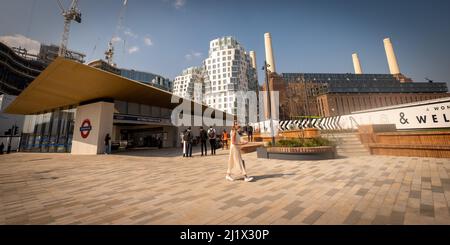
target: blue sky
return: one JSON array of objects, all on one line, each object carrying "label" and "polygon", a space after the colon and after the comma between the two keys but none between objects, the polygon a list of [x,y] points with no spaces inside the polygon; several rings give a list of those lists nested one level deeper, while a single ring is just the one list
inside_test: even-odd
[{"label": "blue sky", "polygon": [[[223,36],[235,36],[247,50],[256,50],[258,66],[264,62],[264,32],[271,32],[278,72],[306,72],[339,73],[353,72],[351,53],[358,52],[365,73],[389,73],[382,40],[391,36],[402,73],[421,83],[428,77],[436,81],[450,82],[450,1],[444,0],[389,0],[300,0],[296,1],[230,0],[128,0],[123,26],[118,35],[122,41],[116,43],[116,61],[120,67],[130,68],[157,73],[172,79],[185,68],[200,64],[207,55],[210,40]],[[63,22],[56,0],[1,0],[0,17],[0,39],[17,40],[25,37],[10,38],[19,34],[44,43],[59,43],[63,27]],[[79,6],[83,14],[83,24],[72,23],[69,48],[87,54],[87,60],[102,58],[108,42],[115,33],[123,0],[79,0]],[[61,0],[67,6],[70,0]],[[260,71],[260,83],[264,80]]]}]

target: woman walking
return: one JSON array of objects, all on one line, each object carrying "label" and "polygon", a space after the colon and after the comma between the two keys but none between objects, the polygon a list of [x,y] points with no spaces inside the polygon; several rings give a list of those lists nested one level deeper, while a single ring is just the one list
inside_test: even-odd
[{"label": "woman walking", "polygon": [[235,120],[233,128],[231,130],[231,140],[230,153],[228,163],[228,169],[227,171],[226,180],[230,181],[234,181],[234,180],[231,175],[232,170],[236,164],[239,166],[241,173],[244,177],[244,181],[249,182],[253,180],[253,177],[248,177],[247,174],[245,166],[242,159],[240,149],[240,145],[244,145],[248,142],[240,143],[240,137],[237,131],[241,128]]}]

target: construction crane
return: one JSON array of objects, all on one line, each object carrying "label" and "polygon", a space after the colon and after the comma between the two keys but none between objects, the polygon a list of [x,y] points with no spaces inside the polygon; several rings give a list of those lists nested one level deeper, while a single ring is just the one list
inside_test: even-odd
[{"label": "construction crane", "polygon": [[64,17],[64,30],[58,54],[58,56],[62,57],[66,57],[70,28],[71,21],[74,21],[78,23],[81,23],[81,13],[78,8],[77,6],[78,4],[78,0],[72,0],[70,7],[66,10],[64,9],[63,5],[60,0],[57,0],[59,6],[62,12],[62,16]]},{"label": "construction crane", "polygon": [[114,39],[118,37],[118,34],[121,29],[122,29],[123,21],[127,6],[128,2],[128,0],[124,0],[122,7],[119,13],[119,17],[115,32],[112,37],[108,44],[108,48],[105,53],[105,58],[108,64],[112,66],[116,66],[116,65],[113,60],[114,56]]}]

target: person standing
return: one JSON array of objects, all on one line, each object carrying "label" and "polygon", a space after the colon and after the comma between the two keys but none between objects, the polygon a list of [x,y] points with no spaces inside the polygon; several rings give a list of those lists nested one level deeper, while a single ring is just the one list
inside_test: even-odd
[{"label": "person standing", "polygon": [[207,156],[207,145],[206,143],[208,139],[208,135],[206,131],[203,127],[200,127],[200,135],[201,151],[201,156]]},{"label": "person standing", "polygon": [[183,157],[186,157],[186,151],[187,153],[186,148],[186,141],[183,139],[185,139],[184,135],[186,134],[187,130],[185,129],[181,134],[181,138],[183,150]]},{"label": "person standing", "polygon": [[0,155],[3,155],[4,151],[4,145],[3,141],[0,145]]},{"label": "person standing", "polygon": [[192,157],[192,144],[193,138],[191,130],[191,127],[188,127],[186,131],[184,136],[184,140],[186,143],[186,157]]},{"label": "person standing", "polygon": [[105,137],[105,152],[103,153],[108,154],[112,153],[111,152],[110,145],[111,136],[110,138],[109,132]]},{"label": "person standing", "polygon": [[211,148],[211,155],[216,155],[216,131],[211,125],[210,128],[208,130],[208,136]]},{"label": "person standing", "polygon": [[236,164],[239,166],[241,173],[244,177],[244,181],[249,182],[253,180],[253,177],[248,177],[246,170],[246,168],[242,159],[241,153],[240,150],[240,146],[243,145],[247,144],[247,142],[241,143],[238,131],[239,131],[240,127],[236,121],[235,121],[231,131],[231,143],[228,163],[228,167],[226,176],[226,180],[230,181],[234,181],[234,179],[231,175],[233,169]]},{"label": "person standing", "polygon": [[250,125],[248,125],[247,128],[248,141],[251,142],[253,142],[253,127]]},{"label": "person standing", "polygon": [[224,150],[226,144],[226,149],[229,149],[228,142],[228,137],[229,139],[227,131],[224,128],[222,135],[222,150]]}]

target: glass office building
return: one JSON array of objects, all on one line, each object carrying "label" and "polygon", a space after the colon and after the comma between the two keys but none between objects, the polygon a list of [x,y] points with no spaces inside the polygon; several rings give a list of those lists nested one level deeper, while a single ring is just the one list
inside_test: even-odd
[{"label": "glass office building", "polygon": [[44,69],[48,66],[44,63],[36,60],[31,60],[22,56],[19,56],[15,51],[4,44],[0,42],[0,94],[5,94],[18,96]]},{"label": "glass office building", "polygon": [[161,89],[168,91],[172,91],[172,82],[168,79],[158,75],[152,73],[133,70],[124,69],[120,69],[120,75],[129,79],[137,81],[154,86]]}]

